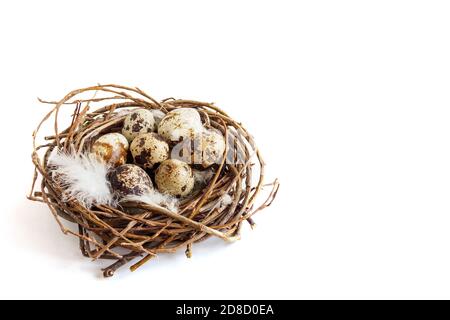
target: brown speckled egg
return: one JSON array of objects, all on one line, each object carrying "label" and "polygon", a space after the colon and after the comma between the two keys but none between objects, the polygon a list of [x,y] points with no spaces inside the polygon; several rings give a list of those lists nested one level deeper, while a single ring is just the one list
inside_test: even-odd
[{"label": "brown speckled egg", "polygon": [[156,133],[144,133],[139,135],[135,138],[131,144],[130,148],[135,164],[136,164],[146,169],[149,168],[153,168],[154,164],[160,163],[169,158],[169,145],[161,136]]},{"label": "brown speckled egg", "polygon": [[226,148],[224,136],[219,132],[211,130],[203,132],[200,136],[200,149],[197,156],[201,154],[201,158],[194,160],[200,163],[205,168],[209,167],[214,164],[219,164],[223,157]]},{"label": "brown speckled egg", "polygon": [[200,115],[197,110],[190,108],[181,108],[172,111],[166,114],[159,124],[158,129],[158,133],[163,137],[168,140],[173,142],[177,142],[193,138],[197,134],[203,131],[203,127]]},{"label": "brown speckled egg", "polygon": [[157,187],[160,192],[167,193],[174,196],[185,196],[189,194],[192,190],[194,186],[194,177],[193,172],[190,166],[184,162],[174,159],[163,161],[156,172],[155,179]]},{"label": "brown speckled egg", "polygon": [[155,120],[153,114],[150,110],[143,109],[139,109],[131,113],[125,118],[122,130],[122,133],[128,140],[130,142],[137,136],[142,133],[149,133],[155,131]]},{"label": "brown speckled egg", "polygon": [[219,131],[209,130],[196,135],[194,139],[187,140],[180,143],[174,147],[172,152],[173,154],[172,158],[175,158],[191,164],[196,164],[200,165],[204,168],[207,168],[214,164],[219,164],[223,157],[226,146],[224,137]]},{"label": "brown speckled egg", "polygon": [[149,192],[153,189],[153,185],[151,180],[147,173],[141,168],[135,165],[131,164],[125,164],[114,169],[108,176],[113,192],[119,196],[124,197],[132,195],[141,195]]},{"label": "brown speckled egg", "polygon": [[128,148],[129,150],[129,144],[126,138],[122,134],[118,133],[110,133],[102,136],[96,140],[93,144],[91,148],[91,152],[95,154],[98,158],[104,161],[112,166],[119,166],[126,163]]}]

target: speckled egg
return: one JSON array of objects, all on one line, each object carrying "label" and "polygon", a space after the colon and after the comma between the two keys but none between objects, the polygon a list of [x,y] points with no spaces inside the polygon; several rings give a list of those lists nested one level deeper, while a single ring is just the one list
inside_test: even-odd
[{"label": "speckled egg", "polygon": [[93,144],[91,148],[92,153],[96,154],[97,158],[101,159],[112,166],[119,166],[126,163],[128,148],[129,150],[129,144],[126,138],[122,134],[118,133],[110,133],[102,136],[97,139]]},{"label": "speckled egg", "polygon": [[138,166],[131,164],[125,164],[118,167],[111,171],[108,177],[113,191],[115,194],[121,197],[124,197],[132,195],[141,195],[149,192],[153,189],[153,185],[151,180],[147,173],[143,169]]},{"label": "speckled egg", "polygon": [[167,193],[174,196],[185,196],[189,194],[192,190],[194,186],[194,177],[193,172],[190,166],[184,162],[174,159],[163,161],[156,172],[155,179],[157,187],[160,192]]},{"label": "speckled egg", "polygon": [[205,168],[209,167],[214,164],[219,164],[223,157],[226,147],[225,140],[222,134],[220,132],[209,130],[201,133],[199,140],[197,152],[194,161],[199,164],[200,164]]},{"label": "speckled egg", "polygon": [[178,159],[190,164],[196,164],[200,165],[204,168],[207,168],[214,164],[219,164],[223,157],[226,146],[224,137],[220,132],[213,130],[207,130],[195,136],[195,139],[186,140],[176,145],[173,149],[172,154],[172,158]]},{"label": "speckled egg", "polygon": [[122,133],[128,140],[130,142],[137,136],[142,133],[149,133],[155,131],[155,120],[153,114],[150,110],[143,109],[139,109],[131,113],[125,118],[122,130]]},{"label": "speckled egg", "polygon": [[161,121],[158,127],[158,133],[166,139],[173,142],[177,142],[191,138],[192,138],[197,134],[203,131],[203,126],[201,120],[200,114],[194,109],[190,108],[181,108],[172,111],[167,114]]},{"label": "speckled egg", "polygon": [[136,164],[146,169],[151,169],[155,164],[160,163],[169,158],[169,145],[161,136],[156,133],[144,133],[139,135],[135,138],[131,144],[130,148],[135,164]]},{"label": "speckled egg", "polygon": [[161,121],[166,115],[163,111],[156,109],[152,109],[151,111],[154,117],[155,123],[155,124],[156,129],[159,125]]}]

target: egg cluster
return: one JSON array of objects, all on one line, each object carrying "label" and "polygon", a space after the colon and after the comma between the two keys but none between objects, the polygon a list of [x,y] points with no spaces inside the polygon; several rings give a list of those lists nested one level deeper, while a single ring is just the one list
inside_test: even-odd
[{"label": "egg cluster", "polygon": [[189,108],[181,108],[165,113],[158,110],[139,109],[128,114],[124,120],[121,132],[109,133],[101,136],[92,144],[91,151],[99,159],[105,162],[111,167],[108,177],[111,187],[116,195],[120,197],[135,195],[141,195],[155,188],[161,193],[179,197],[189,196],[197,183],[194,164],[204,170],[210,170],[211,166],[220,162],[224,155],[226,146],[224,137],[220,131],[205,128],[197,110]]}]

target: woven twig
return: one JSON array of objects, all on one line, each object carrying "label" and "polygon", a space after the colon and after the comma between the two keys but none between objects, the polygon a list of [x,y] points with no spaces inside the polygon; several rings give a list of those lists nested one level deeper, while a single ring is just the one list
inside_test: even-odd
[{"label": "woven twig", "polygon": [[[48,205],[62,232],[79,237],[82,255],[95,259],[111,259],[116,261],[102,271],[105,277],[113,276],[116,270],[131,261],[140,258],[129,268],[134,271],[160,253],[171,253],[181,248],[185,249],[187,258],[192,256],[192,244],[205,240],[212,236],[231,242],[240,238],[241,224],[246,221],[253,227],[252,216],[270,205],[276,196],[279,186],[278,180],[268,185],[264,185],[264,168],[265,164],[253,139],[243,126],[213,104],[198,101],[167,99],[159,102],[139,89],[116,85],[98,85],[72,91],[61,100],[56,102],[39,100],[43,103],[54,105],[52,109],[39,124],[33,134],[33,147],[32,160],[35,167],[29,199],[35,201],[43,202]],[[87,209],[75,200],[63,201],[62,196],[64,190],[52,179],[48,166],[49,155],[55,148],[80,152],[87,150],[99,135],[120,130],[125,116],[121,111],[134,108],[158,109],[165,113],[178,108],[194,108],[198,110],[205,126],[219,130],[234,144],[228,145],[227,154],[232,151],[235,158],[230,161],[229,157],[223,157],[222,163],[214,166],[215,174],[209,185],[188,199],[180,200],[180,211],[176,213],[158,206],[134,202],[123,203],[117,208],[101,205]],[[44,137],[45,143],[38,145],[38,134],[44,123],[54,116],[54,134]],[[72,121],[68,128],[61,130],[59,117],[61,108],[73,108]],[[272,187],[270,195],[259,207],[255,206],[257,198],[263,187]],[[71,231],[64,225],[63,219],[78,225],[78,232]],[[221,201],[226,194],[232,197],[232,203],[225,207],[221,206]],[[36,190],[38,177],[41,177],[40,190]],[[87,94],[92,94],[92,98],[81,98]],[[252,172],[257,172],[257,176],[253,178]],[[91,111],[96,104],[97,109]]]}]

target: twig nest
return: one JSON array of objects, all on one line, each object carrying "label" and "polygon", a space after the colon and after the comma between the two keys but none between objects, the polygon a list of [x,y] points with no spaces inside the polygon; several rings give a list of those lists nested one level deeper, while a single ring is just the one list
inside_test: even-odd
[{"label": "twig nest", "polygon": [[105,162],[114,167],[122,165],[126,163],[127,157],[127,153],[129,148],[129,144],[126,138],[122,134],[118,133],[109,133],[102,136],[96,140],[93,144],[91,148],[91,152],[96,155],[97,159],[99,159]]},{"label": "twig nest", "polygon": [[115,194],[121,197],[141,195],[151,192],[153,189],[153,184],[150,178],[144,170],[138,166],[131,164],[125,164],[114,169],[109,175],[109,179],[111,187]]},{"label": "twig nest", "polygon": [[176,159],[170,159],[162,162],[156,172],[155,181],[159,191],[169,194],[173,196],[185,196],[189,194],[193,189],[195,183],[193,172],[190,166],[184,162]]},{"label": "twig nest", "polygon": [[158,132],[161,136],[170,141],[174,142],[178,142],[182,140],[193,139],[195,135],[203,131],[203,126],[201,120],[200,114],[195,109],[189,108],[183,108],[170,111],[161,121],[158,128]]},{"label": "twig nest", "polygon": [[[32,160],[35,168],[29,199],[46,203],[62,230],[75,236],[80,239],[79,245],[83,255],[92,259],[114,259],[103,271],[105,277],[113,276],[118,269],[135,260],[129,268],[134,271],[157,255],[183,249],[190,258],[193,245],[214,236],[231,242],[240,238],[242,224],[246,221],[253,227],[253,215],[270,206],[278,191],[279,183],[265,184],[265,164],[251,134],[236,120],[212,103],[172,98],[157,101],[140,89],[118,85],[97,85],[72,91],[54,105],[52,113],[47,114],[34,132]],[[54,118],[54,134],[42,136],[43,123]],[[65,127],[68,119],[60,119],[66,113],[59,110],[73,108],[70,127]],[[257,200],[263,189],[272,186],[266,199]],[[76,228],[66,228],[63,219],[76,224]],[[179,148],[184,145],[190,148],[184,155]],[[223,157],[227,151],[230,156],[225,163]],[[44,139],[43,145],[37,143]]]},{"label": "twig nest", "polygon": [[155,121],[153,113],[149,110],[145,109],[140,109],[131,113],[125,118],[122,133],[128,140],[130,142],[141,133],[149,133],[155,131]]},{"label": "twig nest", "polygon": [[136,164],[146,169],[151,169],[156,164],[160,163],[169,158],[169,151],[170,151],[168,143],[157,133],[144,133],[139,135],[135,138],[131,144],[130,148],[135,164]]}]

